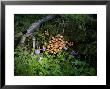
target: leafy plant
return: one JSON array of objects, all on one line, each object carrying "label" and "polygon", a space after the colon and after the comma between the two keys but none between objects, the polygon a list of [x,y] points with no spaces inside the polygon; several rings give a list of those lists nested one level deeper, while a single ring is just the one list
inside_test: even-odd
[{"label": "leafy plant", "polygon": [[[15,47],[14,54],[14,74],[17,76],[96,76],[97,74],[97,55],[96,57],[97,51],[97,21],[97,17],[96,15],[80,14],[71,14],[65,15],[67,14],[62,14],[60,15],[51,21],[48,21],[42,24],[40,27],[33,35],[39,43],[38,43],[40,47],[46,42],[47,44],[51,39],[51,37],[56,36],[54,35],[60,34],[64,36],[64,39],[71,42],[72,41],[73,42],[73,46],[70,47],[66,50],[62,49],[62,50],[55,54],[48,53],[47,51],[40,51],[40,53],[39,54],[35,54],[35,49],[32,48],[32,38],[26,38],[26,42],[24,46],[22,46],[19,44]],[[26,27],[27,29],[30,25],[32,23],[36,20],[38,20],[47,15],[38,15],[34,14],[28,15],[29,14],[24,15],[16,14],[15,17],[15,34],[18,33],[22,32],[24,35],[26,32]],[[48,32],[49,35],[45,35],[45,31]]]}]

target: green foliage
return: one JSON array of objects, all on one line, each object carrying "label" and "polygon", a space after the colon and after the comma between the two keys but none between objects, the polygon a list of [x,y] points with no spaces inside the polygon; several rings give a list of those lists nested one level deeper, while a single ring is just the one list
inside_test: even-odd
[{"label": "green foliage", "polygon": [[[18,44],[15,48],[14,53],[14,74],[17,76],[62,76],[96,76],[97,74],[97,70],[96,72],[97,66],[97,17],[96,15],[80,14],[61,14],[61,15],[57,17],[51,21],[48,21],[42,24],[38,30],[33,34],[41,47],[44,43],[44,42],[48,42],[51,38],[53,36],[58,35],[56,34],[61,34],[63,35],[65,40],[74,42],[74,44],[71,48],[70,46],[67,51],[62,50],[62,51],[55,55],[49,54],[47,51],[43,52],[39,55],[35,55],[34,52],[35,49],[32,49],[32,40],[31,38],[27,38],[26,40],[25,47],[22,47],[22,46]],[[15,34],[18,33],[22,32],[23,34],[26,32],[26,28],[28,28],[31,24],[37,20],[41,19],[45,16],[48,16],[45,14],[40,15],[33,14],[27,15],[29,14],[24,15],[16,14],[15,17],[15,21],[14,19],[15,24],[14,29],[15,27]],[[74,56],[70,54],[71,49],[72,50],[74,50],[79,54],[76,56]],[[45,30],[49,32],[49,36],[46,36],[43,34]]]},{"label": "green foliage", "polygon": [[[52,75],[55,76],[77,76],[96,75],[96,70],[93,68],[89,68],[89,64],[84,61],[82,61],[74,56],[73,56],[69,54],[67,53],[69,52],[61,52],[55,55],[51,55],[46,52],[42,53],[44,54],[38,55],[32,55],[28,53],[19,46],[14,50],[16,51],[15,54],[15,75],[24,76],[52,76]],[[65,55],[69,56],[68,57],[67,60],[65,59]],[[39,58],[42,57],[42,58],[40,61]]]}]

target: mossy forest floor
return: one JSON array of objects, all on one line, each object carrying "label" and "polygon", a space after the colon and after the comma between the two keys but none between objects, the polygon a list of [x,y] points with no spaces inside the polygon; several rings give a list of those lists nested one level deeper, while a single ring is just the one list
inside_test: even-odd
[{"label": "mossy forest floor", "polygon": [[[97,15],[93,14],[62,14],[57,16],[53,19],[45,22],[32,34],[35,37],[36,41],[36,45],[34,49],[33,47],[33,43],[32,38],[31,36],[27,38],[26,39],[24,45],[19,44],[22,37],[26,32],[26,29],[34,22],[41,19],[46,16],[49,16],[46,14],[15,14],[14,19],[14,28],[15,38],[14,57],[14,75],[17,76],[96,76],[97,74]],[[72,45],[71,46],[67,45],[63,45],[67,48],[62,47],[60,51],[56,49],[54,50],[57,50],[55,54],[49,51],[53,49],[48,49],[46,45],[45,50],[42,50],[44,44],[49,44],[49,41],[51,41],[53,36],[54,37],[58,35],[59,34],[64,37],[63,38],[64,42],[72,43]],[[22,35],[18,37],[16,35],[18,34],[22,34]]]}]

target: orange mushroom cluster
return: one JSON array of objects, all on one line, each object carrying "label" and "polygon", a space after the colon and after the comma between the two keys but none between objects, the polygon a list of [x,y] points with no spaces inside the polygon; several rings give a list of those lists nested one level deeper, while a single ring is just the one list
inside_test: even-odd
[{"label": "orange mushroom cluster", "polygon": [[59,34],[57,35],[54,37],[53,36],[51,41],[49,41],[49,45],[48,43],[47,48],[46,50],[50,53],[55,54],[59,52],[60,50],[64,48],[66,44],[64,40],[63,41],[63,36]]}]

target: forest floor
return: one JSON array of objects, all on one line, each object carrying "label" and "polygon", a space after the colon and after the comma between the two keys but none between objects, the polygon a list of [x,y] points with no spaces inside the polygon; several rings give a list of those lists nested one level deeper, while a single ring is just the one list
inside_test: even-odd
[{"label": "forest floor", "polygon": [[[53,19],[45,22],[41,24],[39,28],[35,30],[31,36],[27,37],[23,45],[20,44],[20,41],[22,38],[26,33],[26,29],[29,28],[32,23],[43,18],[44,17],[49,15],[45,14],[15,14],[14,19],[14,28],[15,38],[14,57],[14,72],[15,76],[96,76],[97,74],[97,15],[93,14],[94,15],[84,14],[62,14],[57,16]],[[35,38],[35,47],[33,47],[33,35]],[[21,36],[16,36],[21,33]]]}]

